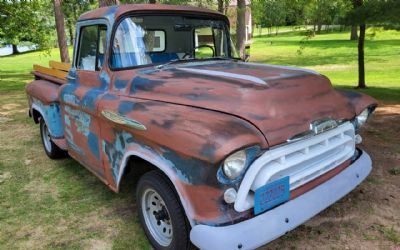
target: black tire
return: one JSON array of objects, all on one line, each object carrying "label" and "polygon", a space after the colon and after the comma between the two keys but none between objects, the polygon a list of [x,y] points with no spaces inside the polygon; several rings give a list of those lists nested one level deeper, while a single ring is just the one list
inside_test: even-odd
[{"label": "black tire", "polygon": [[[161,172],[157,170],[153,170],[144,174],[140,179],[137,186],[136,195],[137,204],[140,221],[147,237],[151,244],[156,249],[166,250],[173,249],[179,250],[184,249],[193,249],[193,245],[191,243],[189,238],[190,226],[187,220],[182,206],[172,184],[166,176]],[[169,220],[165,220],[172,225],[172,239],[168,245],[162,245],[156,238],[154,231],[154,229],[152,234],[151,226],[146,221],[145,217],[149,218],[147,212],[143,210],[144,205],[141,203],[147,198],[143,197],[150,191],[148,190],[155,191],[160,196],[165,205],[168,215]],[[146,211],[150,211],[149,207]],[[157,218],[155,214],[153,218]]]},{"label": "black tire", "polygon": [[46,124],[43,118],[41,118],[40,121],[40,132],[43,148],[48,157],[52,159],[58,159],[66,157],[67,153],[63,150],[58,147],[51,139],[48,135],[49,135],[49,132]]}]

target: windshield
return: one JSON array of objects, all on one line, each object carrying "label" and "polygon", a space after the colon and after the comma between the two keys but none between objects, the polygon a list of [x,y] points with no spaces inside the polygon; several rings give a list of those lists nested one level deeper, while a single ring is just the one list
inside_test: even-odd
[{"label": "windshield", "polygon": [[228,28],[226,23],[221,20],[192,18],[182,16],[148,15],[150,16],[130,17],[125,18],[118,26],[116,30],[112,46],[111,63],[111,68],[126,68],[145,65],[157,65],[179,60],[222,58],[228,58],[235,57],[228,34]]}]

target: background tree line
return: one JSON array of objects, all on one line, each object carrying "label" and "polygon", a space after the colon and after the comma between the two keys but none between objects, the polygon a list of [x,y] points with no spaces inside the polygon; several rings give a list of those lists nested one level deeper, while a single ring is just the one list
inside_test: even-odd
[{"label": "background tree line", "polygon": [[[36,45],[40,49],[48,49],[56,46],[60,48],[61,60],[69,63],[68,49],[74,42],[75,24],[79,16],[84,12],[100,7],[117,4],[134,3],[154,3],[190,5],[214,9],[226,14],[232,0],[103,0],[0,0],[0,43],[13,45],[13,53],[18,53],[17,45],[23,42],[29,42]],[[273,27],[278,34],[278,27],[284,25],[311,25],[312,36],[318,34],[325,28],[335,25],[350,27],[349,39],[358,40],[359,82],[358,87],[365,88],[364,51],[365,30],[367,25],[376,25],[393,28],[400,28],[400,0],[251,0],[250,5],[252,12],[253,26],[267,27],[271,34]],[[246,25],[245,18],[246,0],[236,0],[236,26],[231,29],[235,31],[236,45],[241,57],[244,58]],[[359,31],[359,39],[357,33],[357,27]]]}]

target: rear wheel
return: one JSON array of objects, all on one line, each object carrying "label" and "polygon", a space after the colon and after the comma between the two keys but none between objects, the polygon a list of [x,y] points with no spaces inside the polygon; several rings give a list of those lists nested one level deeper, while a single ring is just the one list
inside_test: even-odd
[{"label": "rear wheel", "polygon": [[59,148],[51,139],[50,133],[48,128],[43,118],[41,119],[40,120],[40,128],[41,138],[44,150],[49,158],[53,159],[57,159],[62,158],[66,156],[66,152]]},{"label": "rear wheel", "polygon": [[192,247],[189,238],[189,233],[190,227],[186,219],[185,214],[175,191],[172,185],[167,178],[159,171],[155,170],[147,173],[142,176],[138,183],[137,190],[137,201],[140,220],[146,235],[152,245],[156,249],[187,249]]}]

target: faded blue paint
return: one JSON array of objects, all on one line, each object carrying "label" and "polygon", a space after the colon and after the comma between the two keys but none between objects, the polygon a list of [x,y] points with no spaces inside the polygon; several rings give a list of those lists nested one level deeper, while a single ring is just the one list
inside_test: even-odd
[{"label": "faded blue paint", "polygon": [[86,109],[92,112],[95,112],[96,108],[96,101],[99,95],[103,94],[105,90],[101,90],[97,88],[92,88],[86,92],[82,99],[82,108]]},{"label": "faded blue paint", "polygon": [[101,85],[100,87],[102,90],[106,90],[110,83],[111,82],[110,77],[107,73],[106,71],[102,71],[99,76],[99,81],[100,79]]},{"label": "faded blue paint", "polygon": [[75,95],[67,93],[66,92],[63,96],[63,101],[68,104],[75,106],[79,106],[80,105],[80,101],[78,97]]},{"label": "faded blue paint", "polygon": [[119,90],[123,90],[127,87],[128,83],[128,80],[122,80],[117,78],[114,82],[114,84],[115,88]]},{"label": "faded blue paint", "polygon": [[119,7],[115,5],[115,6],[108,7],[110,8],[104,13],[104,17],[108,20],[111,26],[114,24],[115,18],[115,14],[118,8]]},{"label": "faded blue paint", "polygon": [[146,91],[150,91],[154,89],[154,88],[163,84],[164,82],[165,81],[157,80],[153,80],[140,76],[136,76],[132,81],[130,90],[130,94],[132,94],[136,93],[137,89]]},{"label": "faded blue paint", "polygon": [[69,104],[79,106],[80,104],[80,99],[74,93],[77,89],[80,86],[76,83],[79,82],[79,79],[75,69],[71,68],[68,74],[68,75],[72,79],[68,79],[68,83],[62,86],[61,89],[59,96],[61,101]]},{"label": "faded blue paint", "polygon": [[86,113],[79,110],[73,109],[70,107],[65,105],[64,110],[68,115],[74,119],[75,124],[77,128],[77,132],[81,133],[82,134],[87,137],[89,135],[90,131],[90,127],[91,119],[90,115]]},{"label": "faded blue paint", "polygon": [[66,139],[72,141],[73,141],[73,135],[70,129],[71,128],[66,127],[65,130]]},{"label": "faded blue paint", "polygon": [[118,96],[111,94],[108,93],[106,94],[101,98],[104,100],[117,100],[119,99]]},{"label": "faded blue paint", "polygon": [[68,116],[69,115],[64,115],[64,122],[66,126],[71,126],[71,122]]},{"label": "faded blue paint", "polygon": [[118,112],[123,115],[128,113],[132,111],[134,108],[135,104],[134,102],[126,101],[121,101],[118,108]]},{"label": "faded blue paint", "polygon": [[49,130],[51,136],[55,138],[62,138],[64,135],[64,130],[62,124],[62,119],[60,109],[60,105],[57,103],[51,103],[50,105],[46,105],[44,104],[39,100],[35,98],[32,98],[32,104],[34,109],[39,109],[36,111],[39,111],[43,117]]},{"label": "faded blue paint", "polygon": [[99,147],[98,142],[99,144],[98,137],[96,135],[91,132],[90,132],[88,136],[88,144],[91,151],[96,157],[99,161],[100,160],[100,156]]},{"label": "faded blue paint", "polygon": [[182,181],[189,184],[205,184],[203,182],[207,177],[211,166],[207,163],[196,159],[186,158],[180,156],[172,150],[165,147],[161,148],[161,154],[155,151],[150,147],[136,140],[133,135],[130,134],[123,131],[115,131],[115,139],[112,143],[104,140],[102,142],[102,150],[107,156],[111,166],[114,179],[117,183],[120,175],[122,160],[128,147],[139,147],[143,151],[152,156],[154,160],[161,162],[175,172],[176,176]]},{"label": "faded blue paint", "polygon": [[95,112],[96,108],[96,102],[97,98],[105,92],[110,83],[110,78],[108,74],[104,71],[102,71],[99,76],[99,79],[102,85],[98,87],[94,87],[88,90],[83,97],[81,101],[82,105],[81,104],[82,107],[87,109],[92,112]]}]

